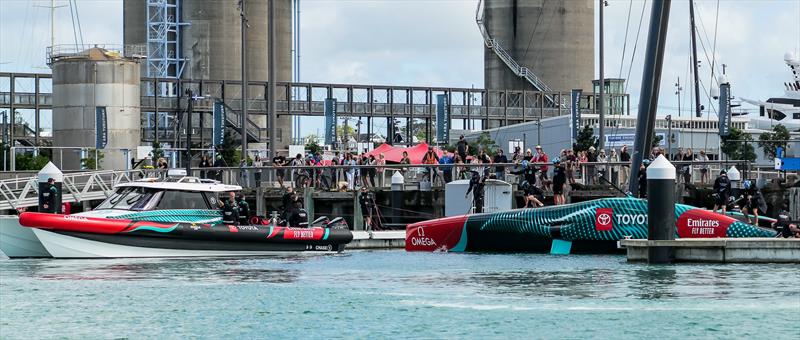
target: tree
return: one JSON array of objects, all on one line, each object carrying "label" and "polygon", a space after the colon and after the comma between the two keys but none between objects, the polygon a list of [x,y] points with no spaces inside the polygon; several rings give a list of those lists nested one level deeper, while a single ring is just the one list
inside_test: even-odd
[{"label": "tree", "polygon": [[596,147],[600,144],[598,138],[594,135],[593,128],[587,124],[585,127],[580,130],[577,137],[575,141],[574,152],[587,151],[591,146]]},{"label": "tree", "polygon": [[[654,147],[659,146],[662,140],[663,140],[663,136],[662,135],[654,134],[651,143],[650,147],[651,149]],[[669,152],[669,151],[670,150],[666,151]]]},{"label": "tree", "polygon": [[221,154],[225,162],[230,166],[234,166],[238,165],[241,158],[241,151],[237,149],[241,144],[239,140],[234,139],[229,131],[226,131],[224,135],[223,141],[221,145],[217,148],[218,153]]},{"label": "tree", "polygon": [[86,157],[80,160],[84,168],[89,170],[102,169],[100,163],[104,157],[104,155],[101,151],[94,149],[88,149]]},{"label": "tree", "polygon": [[16,170],[41,170],[50,160],[47,156],[40,154],[34,156],[34,153],[20,153],[15,156],[15,164]]},{"label": "tree", "polygon": [[773,132],[764,132],[759,137],[758,146],[762,148],[765,157],[772,159],[776,157],[777,148],[781,147],[785,149],[788,147],[788,142],[777,142],[777,140],[781,140],[785,141],[789,140],[790,136],[788,129],[784,125],[778,124],[773,127]]},{"label": "tree", "polygon": [[721,136],[721,151],[728,156],[728,159],[753,161],[757,158],[754,150],[753,143],[747,143],[741,141],[752,141],[752,137],[748,134],[736,128],[731,127],[728,136]]},{"label": "tree", "polygon": [[358,136],[355,136],[355,130],[353,126],[349,125],[340,125],[336,127],[337,138],[340,145],[348,145],[348,140],[351,138],[355,139]]},{"label": "tree", "polygon": [[153,160],[157,160],[160,158],[164,157],[164,152],[162,148],[161,147],[161,143],[157,142],[153,142],[152,145],[152,158]]},{"label": "tree", "polygon": [[307,144],[305,144],[305,149],[309,150],[312,154],[316,154],[317,152],[322,150],[316,139],[313,139],[309,138]]},{"label": "tree", "polygon": [[498,146],[494,140],[490,136],[489,132],[483,132],[479,135],[478,139],[468,143],[469,147],[469,154],[475,156],[478,154],[479,150],[484,150],[489,156],[493,156]]}]

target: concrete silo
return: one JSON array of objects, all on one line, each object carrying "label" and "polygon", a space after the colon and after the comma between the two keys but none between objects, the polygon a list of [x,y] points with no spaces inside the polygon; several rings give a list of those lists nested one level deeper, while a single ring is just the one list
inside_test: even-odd
[{"label": "concrete silo", "polygon": [[[594,14],[595,0],[484,0],[484,24],[489,35],[503,47],[520,66],[526,67],[554,91],[567,91],[576,87],[590,91],[594,72]],[[512,72],[493,50],[485,49],[485,88],[493,90],[535,90],[530,84]]]},{"label": "concrete silo", "polygon": [[[241,80],[241,37],[240,14],[237,5],[237,0],[169,0],[169,3],[179,4],[180,21],[187,24],[180,26],[180,53],[186,60],[181,79]],[[245,5],[249,25],[247,33],[247,68],[249,81],[268,81],[268,2],[261,0],[247,0]],[[291,0],[276,0],[276,78],[278,82],[291,81],[292,68],[291,57]],[[124,5],[124,34],[125,44],[145,44],[147,28],[147,0],[125,0]],[[276,136],[280,148],[284,148],[291,140],[291,117],[279,117],[275,123],[280,135]],[[264,88],[251,87],[248,94],[252,98],[264,98]],[[266,116],[251,113],[250,119],[266,128]]]},{"label": "concrete silo", "polygon": [[[124,169],[129,162],[121,148],[135,150],[140,143],[141,137],[140,92],[140,64],[138,59],[123,57],[118,52],[97,48],[93,48],[54,56],[51,63],[53,91],[53,130],[54,146],[94,149],[95,145],[96,132],[96,107],[105,108],[107,123],[107,142],[106,149],[102,150],[103,159],[98,165],[104,169]],[[62,169],[80,169],[81,153],[77,150],[55,151],[53,156],[57,164],[63,164]]]}]

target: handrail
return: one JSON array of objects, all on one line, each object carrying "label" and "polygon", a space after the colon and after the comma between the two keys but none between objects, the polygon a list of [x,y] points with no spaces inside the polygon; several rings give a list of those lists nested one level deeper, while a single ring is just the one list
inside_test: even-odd
[{"label": "handrail", "polygon": [[[520,66],[508,52],[503,49],[500,43],[491,37],[484,23],[484,0],[479,0],[476,12],[476,22],[483,37],[486,47],[492,50],[509,68],[514,74],[525,79],[538,90],[544,92],[548,92],[552,91],[551,88],[535,75],[534,72],[526,67]],[[553,97],[546,95],[545,96],[550,103],[554,103]]]}]

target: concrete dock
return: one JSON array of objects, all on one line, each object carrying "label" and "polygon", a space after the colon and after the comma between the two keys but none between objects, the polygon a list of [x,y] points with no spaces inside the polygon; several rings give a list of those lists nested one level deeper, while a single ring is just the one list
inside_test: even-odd
[{"label": "concrete dock", "polygon": [[402,249],[405,245],[405,230],[400,230],[396,231],[375,231],[371,232],[363,231],[353,231],[353,241],[348,244],[346,248],[351,249]]},{"label": "concrete dock", "polygon": [[620,245],[627,249],[627,258],[629,262],[642,261],[647,261],[648,251],[649,246],[666,247],[673,247],[674,262],[704,262],[727,263],[800,263],[800,239],[766,238],[699,238],[695,239],[659,240],[632,239],[620,241]]}]

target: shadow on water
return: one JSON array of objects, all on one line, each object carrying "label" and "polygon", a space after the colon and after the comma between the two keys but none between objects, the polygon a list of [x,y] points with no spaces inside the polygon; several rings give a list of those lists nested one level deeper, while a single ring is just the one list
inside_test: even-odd
[{"label": "shadow on water", "polygon": [[[2,266],[2,270],[6,272],[4,276],[19,276],[45,280],[110,281],[149,281],[174,280],[188,282],[219,283],[255,282],[270,283],[291,283],[296,281],[300,273],[298,270],[285,267],[307,261],[311,256],[296,256],[292,257],[276,257],[252,259],[194,259],[184,258],[162,259],[119,259],[65,260],[26,260],[14,261],[13,266],[9,265]],[[276,263],[279,268],[270,268],[271,263]]]}]

